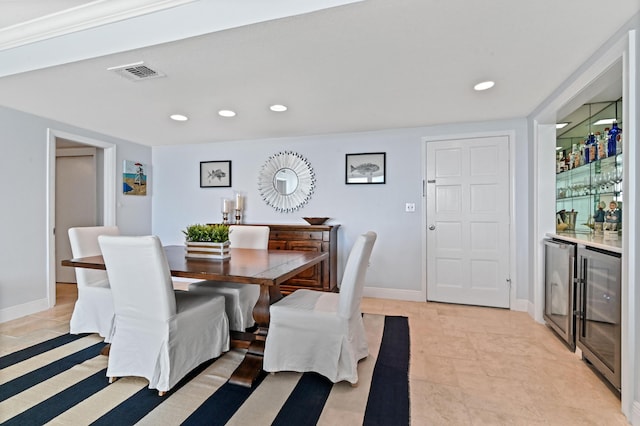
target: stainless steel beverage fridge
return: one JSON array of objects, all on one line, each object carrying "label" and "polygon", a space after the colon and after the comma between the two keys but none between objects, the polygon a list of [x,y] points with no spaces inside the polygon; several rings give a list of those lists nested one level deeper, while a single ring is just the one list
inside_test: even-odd
[{"label": "stainless steel beverage fridge", "polygon": [[576,339],[577,346],[582,352],[583,358],[593,365],[615,388],[620,390],[621,380],[621,260],[620,254],[579,245],[578,250],[578,267],[577,288],[578,293],[576,315],[577,328]]},{"label": "stainless steel beverage fridge", "polygon": [[571,349],[575,351],[575,327],[574,316],[575,298],[574,281],[576,274],[576,245],[565,241],[544,240],[545,248],[544,252],[545,258],[545,299],[544,318],[546,322]]}]

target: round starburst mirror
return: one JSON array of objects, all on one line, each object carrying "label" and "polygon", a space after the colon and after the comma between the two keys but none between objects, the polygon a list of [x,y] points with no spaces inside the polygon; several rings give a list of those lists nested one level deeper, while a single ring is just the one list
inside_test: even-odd
[{"label": "round starburst mirror", "polygon": [[294,212],[308,202],[315,188],[315,175],[309,162],[301,155],[290,151],[286,151],[270,156],[261,168],[258,179],[258,189],[263,199],[268,205],[281,212]]}]

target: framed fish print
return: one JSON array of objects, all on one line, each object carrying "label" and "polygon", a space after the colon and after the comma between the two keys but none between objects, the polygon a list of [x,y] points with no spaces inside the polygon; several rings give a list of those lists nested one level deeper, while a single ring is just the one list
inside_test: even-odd
[{"label": "framed fish print", "polygon": [[231,187],[231,161],[208,161],[206,162],[200,162],[200,188],[213,187]]},{"label": "framed fish print", "polygon": [[384,184],[386,179],[386,153],[361,153],[357,154],[346,154],[345,184]]}]

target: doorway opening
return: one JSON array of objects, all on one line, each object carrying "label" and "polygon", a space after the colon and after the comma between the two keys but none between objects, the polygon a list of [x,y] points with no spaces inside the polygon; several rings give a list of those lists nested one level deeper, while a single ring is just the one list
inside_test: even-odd
[{"label": "doorway opening", "polygon": [[47,297],[49,307],[54,307],[56,298],[56,277],[57,273],[56,250],[56,177],[57,147],[75,143],[80,148],[95,148],[97,160],[96,169],[97,192],[102,194],[96,205],[100,206],[97,216],[101,218],[102,225],[112,226],[116,224],[116,190],[115,186],[116,162],[116,148],[114,144],[52,129],[48,129],[47,148],[48,155],[47,172],[47,235],[46,239],[47,249]]}]

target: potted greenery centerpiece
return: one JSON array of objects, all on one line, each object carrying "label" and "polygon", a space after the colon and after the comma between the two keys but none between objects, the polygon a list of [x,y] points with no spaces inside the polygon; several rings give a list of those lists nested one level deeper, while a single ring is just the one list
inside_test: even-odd
[{"label": "potted greenery centerpiece", "polygon": [[191,258],[208,259],[225,259],[230,258],[229,226],[225,224],[195,224],[187,227],[183,232],[186,238],[187,257]]}]

